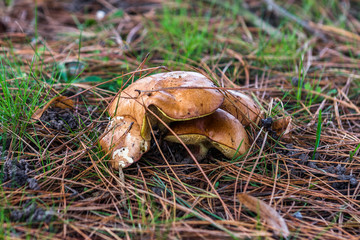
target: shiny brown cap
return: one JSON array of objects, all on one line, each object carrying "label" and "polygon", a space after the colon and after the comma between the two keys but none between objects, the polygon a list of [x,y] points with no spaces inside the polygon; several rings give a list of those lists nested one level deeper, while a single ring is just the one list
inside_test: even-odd
[{"label": "shiny brown cap", "polygon": [[153,75],[137,80],[124,90],[121,93],[111,104],[109,108],[109,112],[111,116],[120,116],[127,115],[132,116],[143,129],[145,112],[144,106],[154,106],[167,118],[173,121],[182,121],[202,117],[210,114],[220,107],[224,100],[224,96],[219,90],[215,89],[216,85],[210,80],[201,74],[194,72],[177,71],[175,72],[161,73]]}]

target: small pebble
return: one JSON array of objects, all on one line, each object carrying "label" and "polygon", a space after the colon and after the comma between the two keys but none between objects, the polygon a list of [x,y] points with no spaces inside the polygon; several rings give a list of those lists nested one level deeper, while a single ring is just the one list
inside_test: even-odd
[{"label": "small pebble", "polygon": [[303,217],[301,213],[301,212],[298,211],[296,212],[292,215],[296,218],[301,220]]},{"label": "small pebble", "polygon": [[96,12],[96,19],[100,21],[100,20],[104,19],[104,18],[106,14],[104,11],[100,10]]},{"label": "small pebble", "polygon": [[357,186],[358,182],[356,178],[352,176],[350,179],[350,185],[353,186]]}]

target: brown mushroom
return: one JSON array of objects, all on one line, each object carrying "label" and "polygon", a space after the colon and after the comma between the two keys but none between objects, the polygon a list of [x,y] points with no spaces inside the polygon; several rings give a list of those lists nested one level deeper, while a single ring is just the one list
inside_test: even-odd
[{"label": "brown mushroom", "polygon": [[221,108],[222,109],[228,112],[237,118],[244,126],[248,126],[251,123],[257,123],[257,122],[261,117],[260,113],[261,113],[259,106],[248,96],[245,94],[238,91],[232,90],[228,90],[225,94],[225,98]]},{"label": "brown mushroom", "polygon": [[[171,123],[171,128],[182,141],[184,144],[195,145],[198,147],[197,157],[201,159],[206,156],[209,148],[214,147],[223,153],[228,158],[233,158],[245,153],[249,148],[249,142],[247,134],[242,124],[232,115],[224,110],[218,109],[212,114],[205,117],[191,120],[190,121],[176,122]],[[164,140],[172,142],[180,142],[176,136],[169,133],[164,139]]]},{"label": "brown mushroom", "polygon": [[[113,101],[109,107],[109,114],[114,118],[109,124],[110,127],[113,121],[117,122],[116,117],[122,117],[123,124],[106,134],[104,138],[100,141],[101,145],[105,151],[112,151],[112,166],[117,169],[129,166],[131,161],[125,161],[125,153],[123,149],[126,149],[126,156],[131,158],[135,163],[148,148],[144,148],[139,152],[139,144],[124,140],[131,134],[133,138],[141,142],[148,144],[151,138],[147,119],[146,108],[150,108],[159,114],[166,123],[173,121],[181,121],[199,118],[209,115],[219,108],[223,102],[224,98],[223,94],[218,91],[214,83],[201,74],[193,72],[184,72],[180,71],[157,74],[140,79],[133,83],[127,88]],[[111,148],[112,144],[116,146]],[[130,129],[127,133],[126,129]],[[150,117],[150,120],[155,119]],[[122,152],[118,151],[122,149]]]},{"label": "brown mushroom", "polygon": [[130,116],[136,111],[135,118],[139,123],[144,121],[145,110],[144,105],[148,107],[152,105],[156,107],[165,117],[174,121],[179,121],[192,119],[207,115],[215,111],[223,102],[224,98],[216,88],[215,84],[204,76],[198,73],[194,72],[177,71],[152,75],[138,80],[121,92],[121,95],[114,99],[109,108],[109,112],[111,116],[116,116],[123,115],[128,111]]}]

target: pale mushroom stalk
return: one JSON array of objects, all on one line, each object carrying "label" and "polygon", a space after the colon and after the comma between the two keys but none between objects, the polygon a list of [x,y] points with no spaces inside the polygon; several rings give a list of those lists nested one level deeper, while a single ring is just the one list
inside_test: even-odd
[{"label": "pale mushroom stalk", "polygon": [[123,187],[125,183],[125,178],[123,170],[122,166],[121,168],[120,166],[118,170],[119,174],[119,179],[120,183],[122,186],[120,187]]},{"label": "pale mushroom stalk", "polygon": [[139,126],[132,117],[126,116],[115,116],[109,123],[107,127],[108,133],[100,140],[100,144],[102,148],[106,151],[111,153],[111,158],[110,163],[113,168],[119,170],[119,176],[123,183],[124,180],[124,176],[122,172],[122,169],[127,167],[134,162],[139,160],[144,152],[149,151],[150,140],[144,139],[141,135]]}]

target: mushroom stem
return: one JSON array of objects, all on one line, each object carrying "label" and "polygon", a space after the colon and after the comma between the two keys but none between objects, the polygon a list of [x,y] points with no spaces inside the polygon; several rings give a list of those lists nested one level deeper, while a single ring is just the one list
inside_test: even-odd
[{"label": "mushroom stem", "polygon": [[201,160],[205,158],[206,157],[210,147],[206,142],[199,142],[197,145],[190,145],[190,149],[191,151],[194,147],[193,155],[194,154],[198,160]]},{"label": "mushroom stem", "polygon": [[125,185],[125,179],[123,171],[123,168],[121,167],[119,167],[119,179],[121,187],[124,187]]},{"label": "mushroom stem", "polygon": [[149,150],[150,141],[144,139],[141,135],[141,131],[139,126],[134,120],[134,119],[128,116],[115,116],[110,122],[107,128],[109,132],[100,140],[100,144],[104,150],[111,153],[111,158],[110,163],[113,168],[117,169],[124,168],[130,165],[134,162],[139,160],[143,154]]}]

